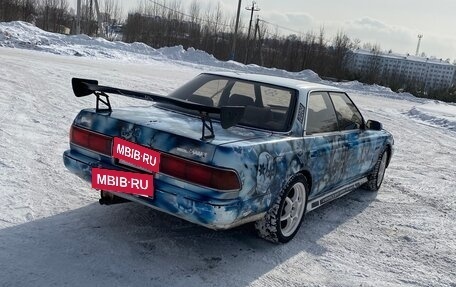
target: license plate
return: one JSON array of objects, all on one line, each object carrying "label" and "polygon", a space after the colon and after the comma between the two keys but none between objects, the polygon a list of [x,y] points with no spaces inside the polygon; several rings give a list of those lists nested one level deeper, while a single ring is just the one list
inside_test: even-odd
[{"label": "license plate", "polygon": [[117,192],[131,194],[153,197],[154,195],[154,188],[153,175],[149,174],[145,174],[133,172],[129,172],[121,171],[99,168],[92,168],[92,188],[101,190]]},{"label": "license plate", "polygon": [[112,149],[112,156],[116,159],[123,162],[135,167],[139,167],[147,171],[155,173],[159,173],[160,159],[160,153],[151,149],[145,147],[117,137],[115,136]]}]

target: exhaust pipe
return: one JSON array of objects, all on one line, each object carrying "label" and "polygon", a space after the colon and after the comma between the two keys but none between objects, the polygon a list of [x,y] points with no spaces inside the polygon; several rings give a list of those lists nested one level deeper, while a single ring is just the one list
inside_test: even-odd
[{"label": "exhaust pipe", "polygon": [[122,203],[129,202],[129,200],[116,196],[113,194],[109,192],[105,191],[101,191],[100,194],[99,204],[102,205],[110,205]]}]

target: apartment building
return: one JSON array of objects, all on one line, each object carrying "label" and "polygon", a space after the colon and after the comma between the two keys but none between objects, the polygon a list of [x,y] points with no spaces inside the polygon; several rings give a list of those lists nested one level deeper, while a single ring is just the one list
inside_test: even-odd
[{"label": "apartment building", "polygon": [[350,70],[360,73],[368,73],[374,69],[381,75],[393,75],[408,82],[414,82],[423,84],[426,90],[435,89],[448,88],[456,83],[456,65],[451,64],[449,60],[444,60],[440,59],[398,54],[390,52],[388,53],[375,53],[371,51],[362,49],[357,49],[352,51],[348,64]]}]

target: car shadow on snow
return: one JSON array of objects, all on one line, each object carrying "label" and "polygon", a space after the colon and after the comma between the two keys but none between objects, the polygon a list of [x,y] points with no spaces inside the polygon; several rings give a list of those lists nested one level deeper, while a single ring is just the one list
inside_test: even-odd
[{"label": "car shadow on snow", "polygon": [[225,231],[213,231],[134,203],[129,203],[110,206],[100,206],[96,203],[74,210],[53,216],[0,230],[0,286],[63,286],[67,285],[90,286],[165,286],[242,286],[247,285],[297,255],[310,260],[317,260],[327,252],[325,245],[320,243],[325,235],[335,231],[338,227],[366,209],[377,195],[360,189],[348,195],[307,214],[300,231],[292,241],[283,245],[277,245],[266,242],[256,237],[251,224]]}]

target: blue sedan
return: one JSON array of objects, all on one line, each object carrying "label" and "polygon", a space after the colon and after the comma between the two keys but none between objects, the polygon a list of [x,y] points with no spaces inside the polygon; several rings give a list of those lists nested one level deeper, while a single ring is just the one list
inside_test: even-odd
[{"label": "blue sedan", "polygon": [[[79,97],[93,94],[96,98],[96,108],[82,109],[74,120],[70,134],[70,149],[64,152],[63,159],[68,170],[91,183],[93,188],[100,190],[102,205],[128,201],[133,201],[212,229],[226,229],[253,221],[260,237],[273,242],[288,242],[296,235],[306,213],[361,187],[373,191],[379,190],[393,152],[393,138],[378,121],[365,120],[347,93],[337,88],[298,80],[262,75],[224,72],[201,74],[167,96],[98,85],[98,81],[74,78],[72,82],[75,95]],[[120,95],[150,101],[150,105],[139,107],[111,108],[108,95]]]}]

